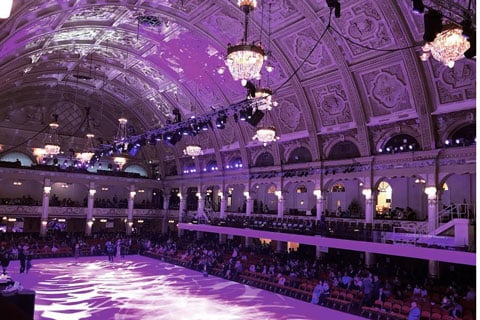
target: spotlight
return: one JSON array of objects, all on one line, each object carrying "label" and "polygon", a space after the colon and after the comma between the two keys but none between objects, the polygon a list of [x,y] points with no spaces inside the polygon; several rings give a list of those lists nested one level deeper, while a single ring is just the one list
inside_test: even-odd
[{"label": "spotlight", "polygon": [[224,129],[227,121],[227,116],[224,114],[219,114],[219,115],[216,120],[216,127],[220,129]]},{"label": "spotlight", "polygon": [[422,0],[413,0],[413,12],[419,14],[423,14],[424,12],[425,7]]}]

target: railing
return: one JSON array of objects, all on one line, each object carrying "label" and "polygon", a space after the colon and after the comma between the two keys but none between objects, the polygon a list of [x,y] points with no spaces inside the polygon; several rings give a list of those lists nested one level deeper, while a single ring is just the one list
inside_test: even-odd
[{"label": "railing", "polygon": [[453,203],[438,211],[438,221],[439,225],[446,223],[456,218],[468,219],[475,222],[476,216],[476,208],[475,204],[466,204],[468,203],[454,204]]}]

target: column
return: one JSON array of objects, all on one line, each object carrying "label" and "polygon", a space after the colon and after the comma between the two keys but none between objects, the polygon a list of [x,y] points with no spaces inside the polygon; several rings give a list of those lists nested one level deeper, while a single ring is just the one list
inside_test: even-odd
[{"label": "column", "polygon": [[431,260],[429,260],[429,266],[428,277],[436,279],[439,278],[440,274],[440,272],[439,261]]},{"label": "column", "polygon": [[[197,217],[202,218],[204,219],[202,220],[201,221],[202,223],[206,223],[208,219],[208,216],[207,218],[204,208],[205,210],[205,202],[200,191],[196,193],[198,203],[197,208]],[[200,223],[200,220],[199,222]]]},{"label": "column", "polygon": [[46,178],[44,182],[43,192],[42,203],[41,224],[40,229],[40,236],[43,237],[46,235],[47,229],[48,218],[49,202],[49,198],[51,190],[51,180]]},{"label": "column", "polygon": [[126,235],[131,235],[132,231],[133,221],[133,219],[134,199],[136,194],[134,185],[131,185],[128,200],[127,219],[126,231]]},{"label": "column", "polygon": [[316,258],[322,259],[325,255],[327,252],[328,254],[328,248],[326,247],[321,246],[317,245],[316,248]]},{"label": "column", "polygon": [[279,190],[277,190],[276,192],[275,190],[275,195],[276,195],[278,199],[277,208],[277,217],[279,218],[283,218],[284,214],[284,200],[282,194],[283,193]]},{"label": "column", "polygon": [[218,196],[221,197],[220,204],[220,219],[225,219],[226,217],[226,209],[227,199],[223,196],[223,192],[218,192]]},{"label": "column", "polygon": [[245,237],[245,247],[247,248],[252,245],[253,245],[253,238],[249,237]]},{"label": "column", "polygon": [[367,268],[371,268],[375,266],[375,253],[365,252],[365,267]]},{"label": "column", "polygon": [[[185,219],[184,214],[186,214],[186,199],[180,191],[177,195],[180,199],[179,210],[179,223],[184,222],[183,220]],[[179,228],[178,231],[178,237],[179,237],[183,236],[184,230]]]},{"label": "column", "polygon": [[219,236],[219,244],[225,244],[227,240],[227,234],[221,234],[217,235]]},{"label": "column", "polygon": [[252,200],[248,191],[246,191],[243,193],[246,198],[246,216],[251,216],[253,209],[253,198]]},{"label": "column", "polygon": [[428,231],[431,232],[435,230],[438,226],[438,207],[437,194],[437,190],[435,186],[428,186],[427,188],[426,186],[424,191],[427,195],[428,199]]},{"label": "column", "polygon": [[170,195],[164,194],[163,195],[163,210],[168,210],[169,208],[169,203]]},{"label": "column", "polygon": [[324,202],[323,195],[320,189],[318,189],[313,191],[313,193],[316,199],[316,220],[320,221],[324,210]]},{"label": "column", "polygon": [[91,236],[93,223],[93,218],[94,200],[94,196],[96,192],[95,188],[95,184],[92,182],[90,182],[87,201],[87,212],[86,223],[85,236]]},{"label": "column", "polygon": [[372,196],[372,192],[371,188],[363,188],[362,193],[365,197],[365,222],[368,223],[373,223],[374,212],[375,208],[374,208]]}]

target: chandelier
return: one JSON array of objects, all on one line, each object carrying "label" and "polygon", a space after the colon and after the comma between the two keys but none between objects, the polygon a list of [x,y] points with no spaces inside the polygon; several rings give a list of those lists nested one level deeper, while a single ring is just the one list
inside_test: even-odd
[{"label": "chandelier", "polygon": [[253,138],[253,140],[258,140],[258,141],[263,143],[264,147],[265,146],[269,143],[277,141],[279,138],[276,134],[276,130],[274,126],[267,126],[265,127],[259,127],[256,132],[256,134]]},{"label": "chandelier", "polygon": [[257,106],[258,109],[263,111],[266,110],[271,110],[272,106],[276,106],[279,104],[275,101],[273,101],[272,96],[272,90],[269,88],[256,88],[255,91],[255,98],[264,98],[259,101],[259,102]]},{"label": "chandelier", "polygon": [[84,150],[84,152],[78,153],[77,152],[76,158],[83,163],[85,163],[89,162],[94,155],[94,149],[93,142],[94,134],[89,133],[85,136],[87,137],[87,141]]},{"label": "chandelier", "polygon": [[420,57],[422,61],[426,61],[431,56],[438,61],[451,68],[453,68],[456,61],[464,58],[464,54],[470,47],[470,43],[462,34],[462,29],[454,25],[446,25],[441,33],[437,34],[433,42],[428,42],[422,47],[423,51]]},{"label": "chandelier", "polygon": [[256,79],[260,79],[260,73],[265,57],[265,53],[263,47],[260,45],[253,44],[248,44],[248,14],[255,8],[257,4],[255,0],[239,0],[238,3],[245,15],[244,34],[243,38],[240,44],[234,45],[228,45],[227,50],[226,64],[234,80],[241,80],[243,85],[246,84],[246,80]]},{"label": "chandelier", "polygon": [[185,149],[183,151],[186,156],[191,156],[193,160],[194,158],[199,156],[203,154],[201,147],[198,145],[187,145]]},{"label": "chandelier", "polygon": [[2,0],[0,6],[0,19],[6,19],[10,17],[13,1],[14,0]]},{"label": "chandelier", "polygon": [[117,133],[114,140],[118,143],[120,142],[124,142],[126,140],[127,136],[127,131],[126,124],[128,121],[126,118],[122,117],[118,119],[119,123],[119,126],[117,130]]},{"label": "chandelier", "polygon": [[45,142],[44,148],[45,152],[45,155],[51,156],[56,155],[60,153],[60,147],[59,138],[57,132],[57,130],[59,126],[57,122],[59,116],[55,115],[54,114],[55,121],[49,124],[49,131],[46,137]]}]

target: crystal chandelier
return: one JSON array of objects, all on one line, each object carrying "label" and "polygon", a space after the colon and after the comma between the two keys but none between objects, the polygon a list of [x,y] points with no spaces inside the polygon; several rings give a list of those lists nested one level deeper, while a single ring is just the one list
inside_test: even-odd
[{"label": "crystal chandelier", "polygon": [[253,44],[248,44],[248,14],[255,8],[257,4],[255,0],[239,0],[238,4],[245,14],[244,35],[240,44],[234,45],[228,45],[227,50],[226,64],[234,80],[241,80],[244,85],[247,80],[256,79],[260,79],[260,73],[265,57],[265,53],[263,47],[260,45]]},{"label": "crystal chandelier", "polygon": [[55,121],[49,124],[49,131],[46,137],[45,142],[44,148],[45,152],[45,155],[51,156],[56,155],[60,153],[60,147],[59,138],[57,132],[57,130],[59,126],[57,122],[59,116],[55,115],[54,114]]},{"label": "crystal chandelier", "polygon": [[431,56],[438,61],[451,68],[453,68],[456,61],[464,58],[464,54],[470,47],[470,43],[462,34],[462,29],[454,25],[446,25],[441,33],[438,34],[432,42],[428,42],[422,47],[423,51],[420,57],[422,61],[426,61]]},{"label": "crystal chandelier", "polygon": [[0,19],[6,19],[10,17],[13,1],[14,0],[2,0],[0,6]]},{"label": "crystal chandelier", "polygon": [[125,142],[125,141],[127,137],[127,131],[126,124],[128,120],[126,118],[122,117],[118,119],[119,123],[119,127],[118,127],[116,136],[115,137],[114,141],[118,143],[121,142]]},{"label": "crystal chandelier", "polygon": [[264,127],[259,127],[256,132],[256,134],[253,138],[253,140],[258,140],[258,141],[263,143],[264,147],[265,146],[269,143],[277,141],[279,138],[276,134],[276,130],[274,126],[266,126]]},{"label": "crystal chandelier", "polygon": [[89,162],[94,155],[94,149],[93,142],[94,134],[89,133],[85,136],[87,137],[87,141],[84,150],[85,151],[81,153],[77,153],[77,154],[76,158],[83,163],[85,163]]},{"label": "crystal chandelier", "polygon": [[255,91],[255,98],[259,98],[260,99],[260,100],[256,107],[260,110],[262,111],[267,110],[271,110],[272,106],[276,106],[279,104],[275,101],[273,101],[272,96],[272,90],[269,88],[256,88]]},{"label": "crystal chandelier", "polygon": [[185,149],[183,151],[185,155],[190,156],[191,156],[193,160],[194,158],[199,156],[202,155],[202,150],[200,146],[198,145],[187,145]]}]

